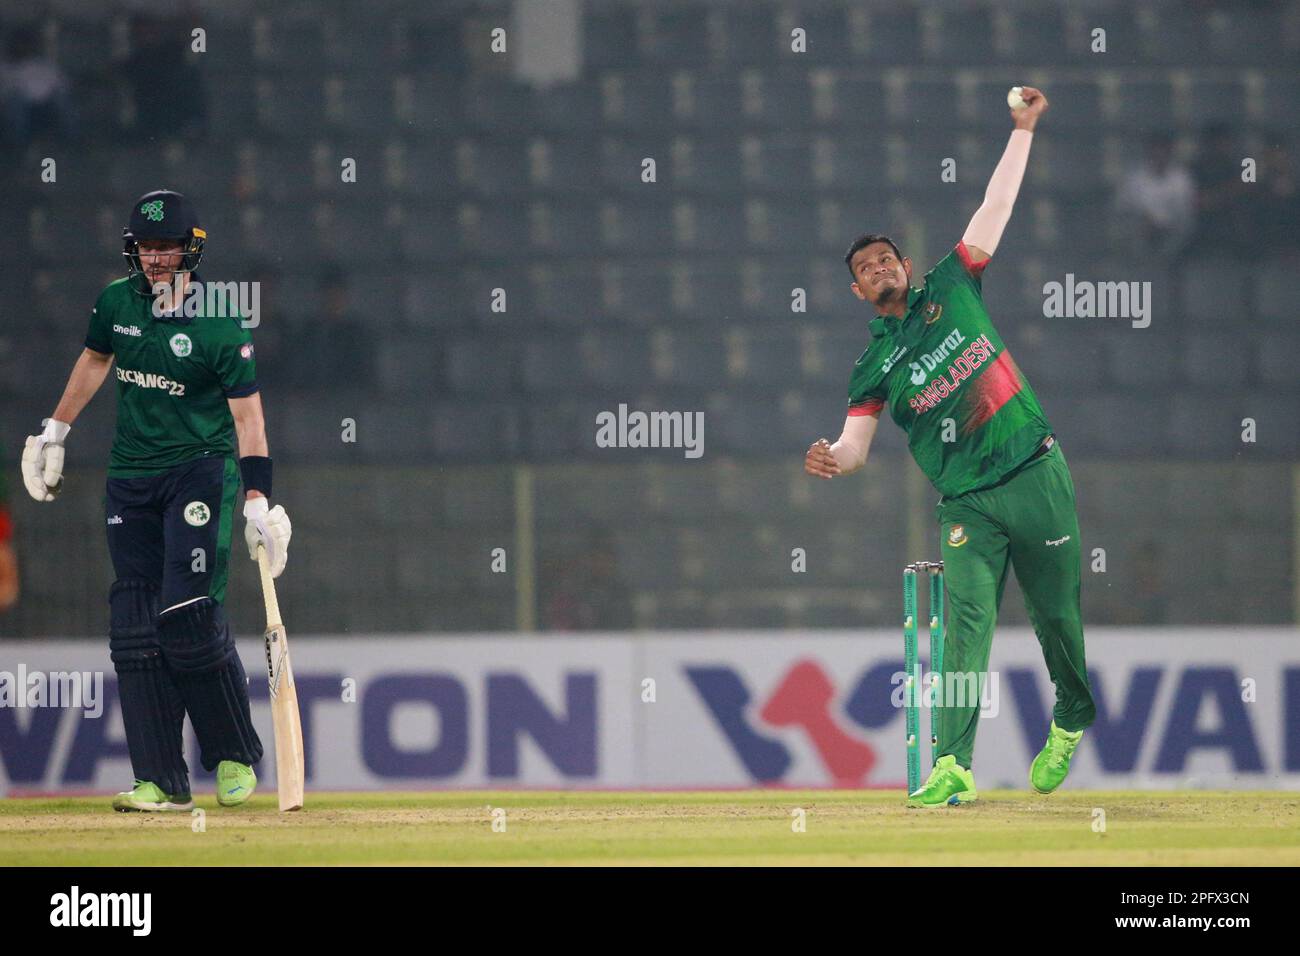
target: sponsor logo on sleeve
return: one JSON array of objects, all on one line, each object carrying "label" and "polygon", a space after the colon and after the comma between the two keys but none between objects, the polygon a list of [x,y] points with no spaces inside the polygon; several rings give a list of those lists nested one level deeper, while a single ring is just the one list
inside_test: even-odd
[{"label": "sponsor logo on sleeve", "polygon": [[903,345],[895,348],[890,355],[882,365],[882,374],[888,374],[900,358],[904,356],[908,350]]}]

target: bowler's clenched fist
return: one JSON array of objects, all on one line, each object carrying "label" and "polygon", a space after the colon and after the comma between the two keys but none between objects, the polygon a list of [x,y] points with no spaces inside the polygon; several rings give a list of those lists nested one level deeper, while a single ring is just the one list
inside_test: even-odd
[{"label": "bowler's clenched fist", "polygon": [[828,439],[822,438],[812,444],[808,450],[805,459],[805,470],[808,474],[829,479],[842,473],[840,467],[831,449]]}]

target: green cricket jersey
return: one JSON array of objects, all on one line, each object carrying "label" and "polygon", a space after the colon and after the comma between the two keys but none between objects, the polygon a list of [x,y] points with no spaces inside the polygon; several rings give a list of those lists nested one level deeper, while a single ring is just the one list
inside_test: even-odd
[{"label": "green cricket jersey", "polygon": [[110,284],[98,297],[84,345],[96,352],[114,355],[118,395],[118,415],[108,474],[111,478],[155,474],[200,457],[237,455],[234,422],[226,399],[250,395],[257,391],[252,338],[226,300],[218,318],[202,315],[155,318],[152,298],[136,294],[125,277]]},{"label": "green cricket jersey", "polygon": [[869,325],[873,341],[854,366],[849,388],[849,415],[877,415],[886,404],[894,421],[906,431],[912,456],[940,493],[949,498],[998,483],[1028,459],[1052,431],[1034,393],[995,330],[982,301],[981,278],[985,263],[973,264],[964,243],[960,243],[925,275],[923,288],[910,288],[906,317],[877,316]]}]

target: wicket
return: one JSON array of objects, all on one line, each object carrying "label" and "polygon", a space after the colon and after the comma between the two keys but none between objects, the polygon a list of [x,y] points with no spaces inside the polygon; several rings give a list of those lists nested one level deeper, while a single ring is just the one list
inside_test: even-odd
[{"label": "wicket", "polygon": [[903,573],[905,666],[904,696],[907,743],[907,787],[909,795],[921,787],[919,742],[918,685],[921,674],[918,657],[918,617],[917,572],[927,572],[929,576],[930,643],[929,648],[930,683],[932,690],[930,713],[930,735],[932,764],[938,759],[938,708],[934,705],[940,698],[943,669],[944,637],[944,590],[943,561],[930,562],[922,561],[905,566]]}]

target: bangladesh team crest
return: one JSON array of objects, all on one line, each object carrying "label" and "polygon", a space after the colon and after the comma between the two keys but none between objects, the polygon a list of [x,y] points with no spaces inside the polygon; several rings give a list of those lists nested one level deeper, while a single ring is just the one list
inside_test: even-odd
[{"label": "bangladesh team crest", "polygon": [[183,333],[178,333],[171,338],[169,342],[171,348],[174,354],[178,357],[185,357],[190,355],[193,347],[191,339]]},{"label": "bangladesh team crest", "polygon": [[930,325],[937,321],[941,316],[943,309],[942,303],[931,302],[924,310],[925,324]]},{"label": "bangladesh team crest", "polygon": [[953,525],[949,530],[947,537],[947,544],[952,547],[959,547],[967,543],[968,539],[963,525]]},{"label": "bangladesh team crest", "polygon": [[201,527],[207,524],[211,517],[210,510],[204,502],[195,500],[187,504],[183,511],[184,520],[190,525],[196,527]]}]

